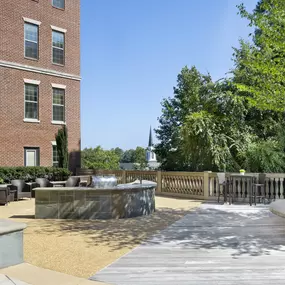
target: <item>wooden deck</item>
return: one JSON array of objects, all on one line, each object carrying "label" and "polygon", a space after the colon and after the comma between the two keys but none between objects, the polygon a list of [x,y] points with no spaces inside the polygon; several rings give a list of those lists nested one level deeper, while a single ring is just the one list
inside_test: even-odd
[{"label": "wooden deck", "polygon": [[144,284],[155,285],[204,285],[208,284],[229,285],[238,285],[285,284],[285,219],[271,214],[266,206],[251,207],[246,205],[220,205],[203,204],[200,208],[184,217],[162,232],[106,268],[102,270],[90,278],[91,280],[102,281],[115,285],[140,285]]}]

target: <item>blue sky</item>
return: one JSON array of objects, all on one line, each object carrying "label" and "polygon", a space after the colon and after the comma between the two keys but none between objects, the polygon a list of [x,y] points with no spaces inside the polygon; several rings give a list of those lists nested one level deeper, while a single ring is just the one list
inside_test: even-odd
[{"label": "blue sky", "polygon": [[106,149],[118,147],[125,149],[134,148],[138,146],[147,146],[148,140],[149,126],[158,127],[157,117],[161,114],[161,102],[163,98],[173,96],[173,88],[176,84],[176,78],[182,67],[195,65],[202,73],[210,72],[214,80],[224,77],[226,72],[234,65],[231,60],[233,51],[231,47],[238,47],[238,38],[247,38],[250,31],[245,20],[238,15],[236,5],[244,2],[250,11],[255,8],[257,0],[121,0],[81,0],[81,73],[82,77],[81,94],[81,126],[82,148],[100,145]]}]

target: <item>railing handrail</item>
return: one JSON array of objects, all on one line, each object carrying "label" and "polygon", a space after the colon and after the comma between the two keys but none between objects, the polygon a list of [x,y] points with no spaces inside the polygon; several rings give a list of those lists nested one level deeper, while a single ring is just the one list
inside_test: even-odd
[{"label": "railing handrail", "polygon": [[[171,171],[121,170],[104,170],[82,169],[77,169],[77,175],[115,174],[119,183],[127,183],[139,178],[141,179],[155,181],[157,184],[157,193],[167,195],[182,197],[188,197],[193,199],[197,198],[202,199],[216,199],[218,194],[218,186],[217,173],[208,171],[202,172]],[[266,173],[265,190],[267,198],[282,199],[284,198],[285,180],[285,173]],[[233,190],[238,199],[248,199],[249,187],[248,179],[241,179],[247,177],[247,175],[258,177],[259,173],[253,173],[247,172],[245,176],[235,177],[234,181]],[[228,177],[232,174],[238,175],[239,172],[232,173],[226,172],[226,176]]]}]

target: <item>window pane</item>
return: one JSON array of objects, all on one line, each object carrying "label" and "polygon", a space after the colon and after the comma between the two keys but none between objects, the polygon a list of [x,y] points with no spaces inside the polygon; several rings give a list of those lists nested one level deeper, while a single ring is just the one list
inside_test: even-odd
[{"label": "window pane", "polygon": [[53,167],[58,167],[58,162],[53,162]]},{"label": "window pane", "polygon": [[63,66],[64,62],[64,51],[60,49],[54,48],[53,49],[53,63],[62,64]]},{"label": "window pane", "polygon": [[25,84],[25,118],[32,119],[38,119],[38,106],[37,101],[38,103],[38,86],[36,85],[29,84]]},{"label": "window pane", "polygon": [[36,25],[25,23],[25,40],[33,41],[34,42],[38,42],[38,26]]},{"label": "window pane", "polygon": [[53,47],[64,48],[64,34],[59,32],[53,31],[52,34],[52,43]]},{"label": "window pane", "polygon": [[29,84],[25,84],[25,100],[37,102],[38,100],[38,86]]},{"label": "window pane", "polygon": [[38,57],[38,44],[33,42],[25,41],[25,56],[28,57],[37,59]]},{"label": "window pane", "polygon": [[37,103],[29,102],[25,102],[25,118],[32,119],[37,119],[38,117],[38,108]]},{"label": "window pane", "polygon": [[52,153],[53,157],[52,155],[53,162],[53,166],[55,167],[58,167],[58,157],[57,146],[53,145]]},{"label": "window pane", "polygon": [[53,2],[52,2],[54,7],[65,9],[64,8],[65,5],[64,4],[65,0],[53,0]]},{"label": "window pane", "polygon": [[36,151],[34,150],[26,150],[26,166],[36,166]]},{"label": "window pane", "polygon": [[38,26],[33,24],[25,23],[24,27],[25,31],[25,57],[28,57],[37,59],[38,57]]},{"label": "window pane", "polygon": [[65,90],[63,89],[53,88],[53,120],[58,121],[65,121]]},{"label": "window pane", "polygon": [[64,122],[65,121],[64,114],[64,106],[61,106],[53,105],[53,120],[56,121],[60,121]]},{"label": "window pane", "polygon": [[65,91],[62,89],[58,89],[54,88],[53,91],[53,104],[64,105],[64,95]]},{"label": "window pane", "polygon": [[38,148],[24,148],[25,158],[25,166],[38,166],[40,161],[40,149]]}]

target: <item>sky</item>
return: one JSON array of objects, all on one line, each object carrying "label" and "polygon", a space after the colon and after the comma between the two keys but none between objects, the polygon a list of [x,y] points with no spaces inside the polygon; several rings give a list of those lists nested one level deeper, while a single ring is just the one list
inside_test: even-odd
[{"label": "sky", "polygon": [[[125,150],[139,146],[146,147],[148,143],[149,127],[155,128],[159,127],[158,118],[161,114],[161,101],[165,98],[173,96],[173,88],[176,84],[177,76],[184,66],[190,67],[195,65],[202,74],[209,72],[214,80],[222,79],[233,66],[232,57],[233,51],[232,47],[238,47],[240,38],[248,39],[248,35],[251,31],[246,20],[237,15],[236,5],[243,2],[250,11],[254,9],[257,0],[81,0],[81,136],[82,148],[101,146],[105,149],[119,147]],[[155,144],[157,140],[153,134]]]}]

